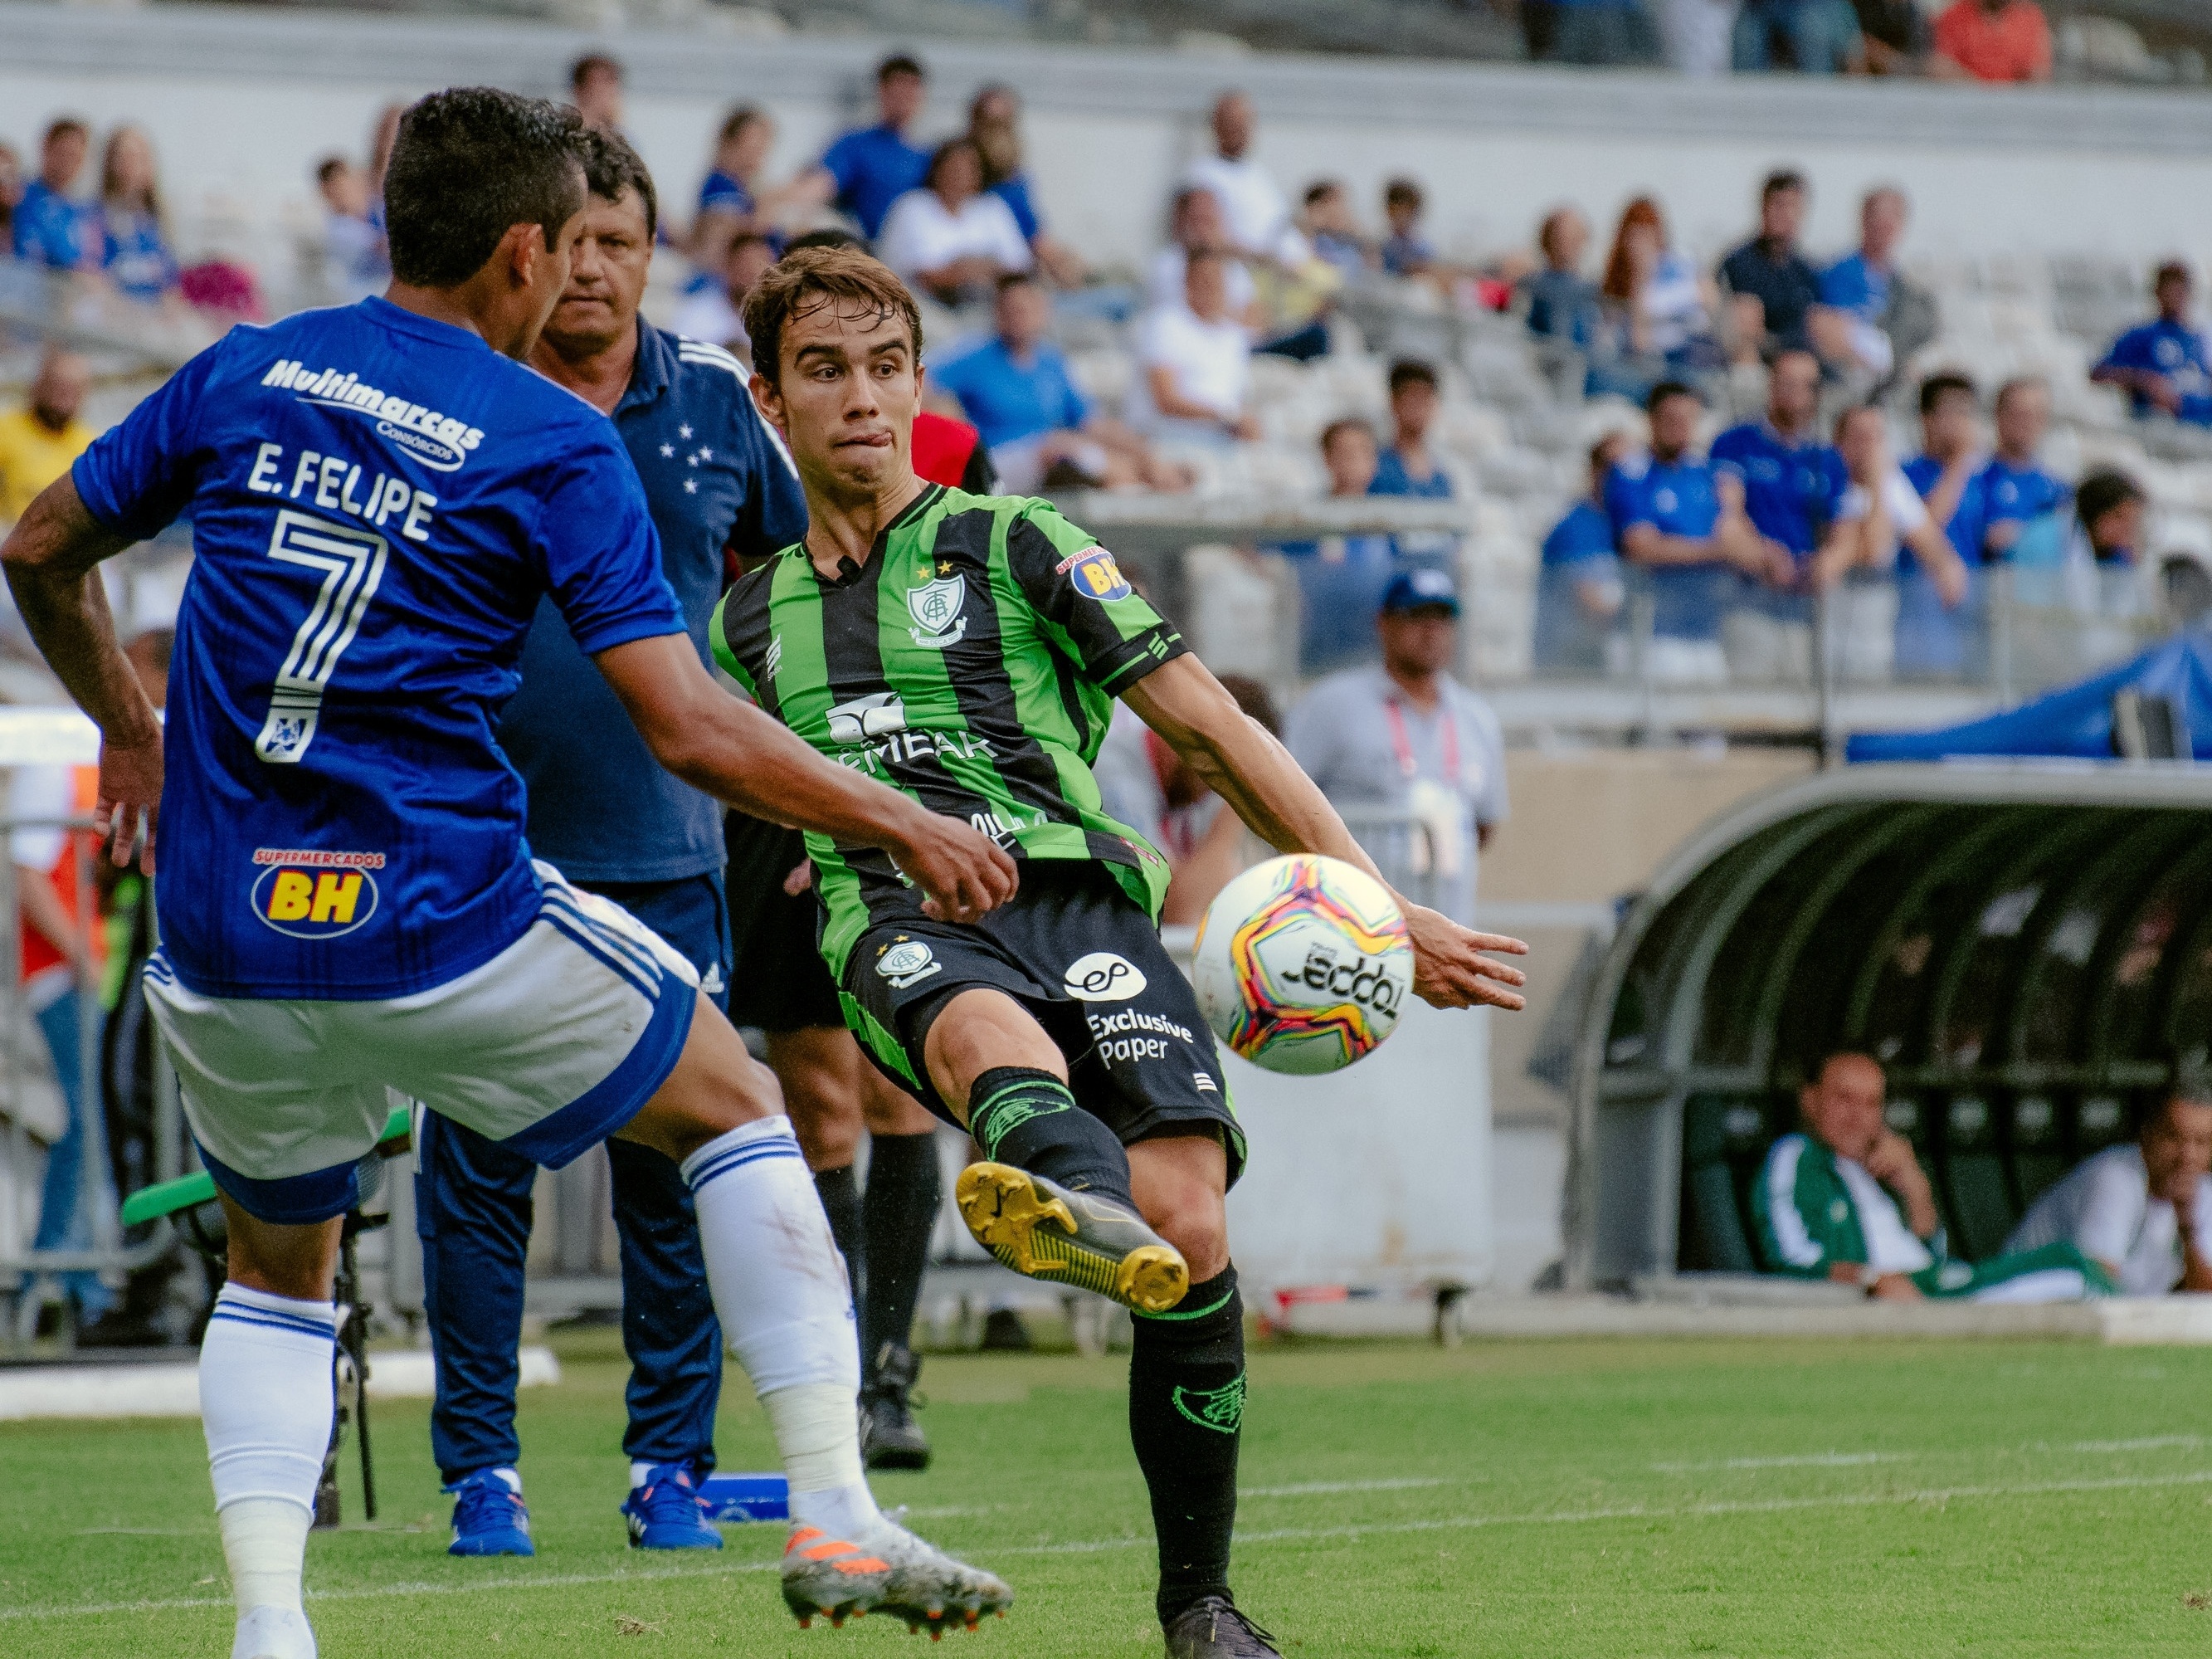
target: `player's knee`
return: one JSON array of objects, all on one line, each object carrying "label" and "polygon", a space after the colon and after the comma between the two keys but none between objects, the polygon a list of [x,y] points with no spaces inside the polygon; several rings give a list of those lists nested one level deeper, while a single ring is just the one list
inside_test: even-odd
[{"label": "player's knee", "polygon": [[857,1157],[861,1126],[857,1115],[802,1108],[799,1095],[788,1097],[793,1128],[811,1170],[817,1171],[851,1167]]},{"label": "player's knee", "polygon": [[341,1218],[303,1225],[282,1225],[253,1219],[225,1195],[223,1202],[228,1229],[227,1274],[230,1281],[245,1288],[302,1301],[327,1301],[331,1297]]},{"label": "player's knee", "polygon": [[1157,1232],[1183,1255],[1194,1282],[1211,1279],[1226,1267],[1230,1259],[1224,1198],[1194,1181],[1152,1194],[1146,1207],[1146,1219]]}]

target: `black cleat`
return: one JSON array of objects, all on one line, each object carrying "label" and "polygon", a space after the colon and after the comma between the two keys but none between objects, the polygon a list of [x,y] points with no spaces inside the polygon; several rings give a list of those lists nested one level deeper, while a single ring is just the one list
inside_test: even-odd
[{"label": "black cleat", "polygon": [[931,1447],[911,1408],[914,1387],[920,1368],[920,1359],[908,1349],[887,1341],[878,1353],[872,1376],[862,1388],[859,1399],[860,1444],[866,1465],[870,1469],[925,1469],[930,1462]]},{"label": "black cleat", "polygon": [[1165,1628],[1167,1659],[1281,1659],[1272,1636],[1246,1617],[1225,1596],[1207,1595],[1181,1613]]}]

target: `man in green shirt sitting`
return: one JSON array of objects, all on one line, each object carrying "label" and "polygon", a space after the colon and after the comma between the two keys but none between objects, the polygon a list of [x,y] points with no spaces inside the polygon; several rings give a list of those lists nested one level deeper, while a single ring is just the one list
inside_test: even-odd
[{"label": "man in green shirt sitting", "polygon": [[1948,1258],[1931,1184],[1908,1142],[1885,1121],[1886,1079],[1880,1064],[1864,1054],[1844,1052],[1829,1056],[1800,1096],[1804,1132],[1784,1136],[1771,1149],[1752,1194],[1757,1249],[1768,1272],[1861,1286],[1871,1298],[1905,1301],[1930,1297],[1964,1297],[1983,1302],[2048,1303],[2112,1293],[2109,1276],[2071,1244],[2063,1242],[1976,1264]]}]

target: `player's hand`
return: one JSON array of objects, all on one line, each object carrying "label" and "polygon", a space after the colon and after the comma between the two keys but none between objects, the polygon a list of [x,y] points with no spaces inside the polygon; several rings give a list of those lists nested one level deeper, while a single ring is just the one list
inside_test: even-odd
[{"label": "player's hand", "polygon": [[812,868],[811,859],[800,860],[786,876],[781,884],[783,892],[787,896],[795,896],[808,890],[812,884]]},{"label": "player's hand", "polygon": [[969,925],[1013,896],[1019,884],[1015,861],[1002,848],[973,827],[953,818],[918,809],[897,842],[886,847],[898,868],[924,892],[923,914],[935,920]]},{"label": "player's hand", "polygon": [[1485,951],[1510,955],[1527,955],[1526,943],[1510,937],[1477,933],[1431,909],[1408,904],[1403,908],[1415,955],[1413,988],[1415,994],[1435,1007],[1449,1009],[1486,1005],[1517,1012],[1525,1006],[1525,999],[1511,988],[1524,985],[1527,978],[1521,970],[1484,956]]},{"label": "player's hand", "polygon": [[162,791],[164,770],[162,736],[157,726],[147,738],[122,742],[103,739],[100,760],[98,799],[94,814],[95,829],[117,867],[130,866],[143,830],[143,868],[149,876],[155,872],[155,837]]}]

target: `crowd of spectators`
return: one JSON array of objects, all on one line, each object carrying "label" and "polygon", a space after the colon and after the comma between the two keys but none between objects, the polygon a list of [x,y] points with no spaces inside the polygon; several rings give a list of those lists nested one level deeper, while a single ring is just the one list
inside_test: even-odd
[{"label": "crowd of spectators", "polygon": [[1790,72],[1810,75],[1878,75],[2001,83],[2047,82],[2053,72],[2053,43],[2048,20],[2035,0],[1948,0],[1930,15],[1917,0],[1517,0],[1527,53],[1538,61],[1590,66],[1668,64],[1689,75]]}]

